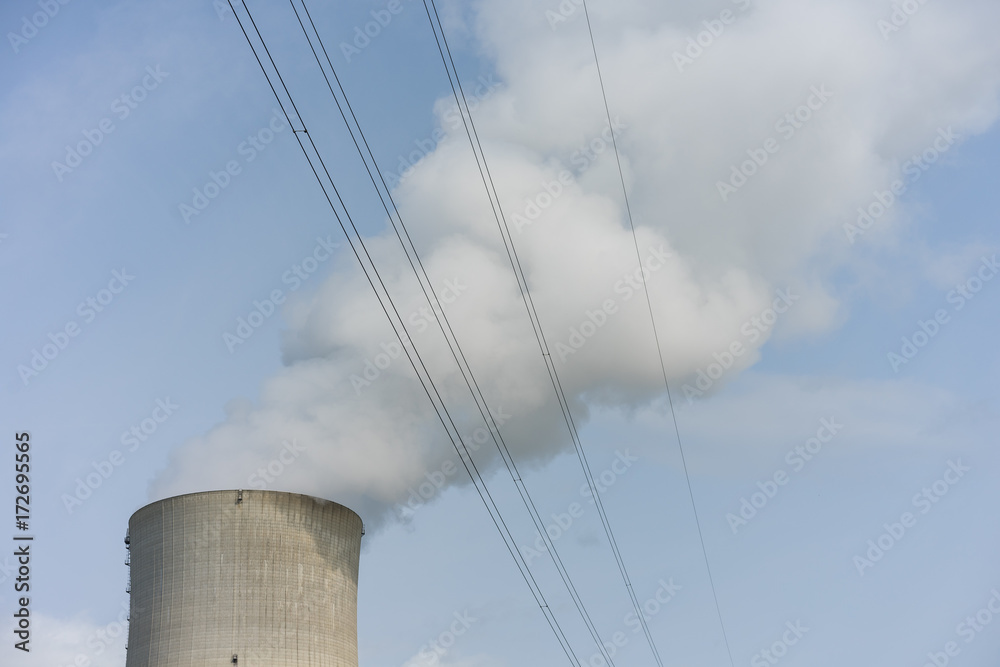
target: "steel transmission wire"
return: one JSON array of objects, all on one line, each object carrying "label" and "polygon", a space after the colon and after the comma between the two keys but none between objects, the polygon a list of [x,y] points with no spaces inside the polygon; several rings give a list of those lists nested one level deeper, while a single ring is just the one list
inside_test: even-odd
[{"label": "steel transmission wire", "polygon": [[[297,17],[329,90],[348,129],[374,188],[390,221],[429,304],[439,316],[435,318],[457,364],[504,462],[548,552],[602,656],[613,667],[614,662],[599,634],[553,542],[547,532],[538,509],[527,488],[499,428],[492,416],[478,383],[444,310],[434,294],[432,284],[384,178],[378,166],[366,137],[355,114],[305,2],[301,0],[303,10],[344,100],[343,107],[333,88],[294,1],[289,1]],[[344,105],[348,109],[367,152],[367,158],[344,111]],[[386,193],[384,199],[368,163],[369,158]],[[387,198],[392,207],[395,217],[386,203]]]},{"label": "steel transmission wire", "polygon": [[620,573],[638,618],[641,622],[648,645],[658,665],[663,664],[648,628],[645,617],[631,583],[627,567],[622,556],[601,499],[574,420],[570,406],[548,347],[542,326],[502,208],[461,82],[434,0],[424,0],[425,9],[457,104],[462,113],[463,123],[496,219],[513,270],[517,278],[522,297],[553,386],[576,450],[577,455],[598,509],[602,524],[612,549]]},{"label": "steel transmission wire", "polygon": [[[697,530],[717,614],[731,666],[735,665],[719,601],[716,587],[693,492],[690,476],[673,402],[660,341],[644,271],[639,270],[640,278],[643,289],[659,363],[666,392],[670,412]],[[638,263],[641,270],[641,254],[639,248],[620,157],[615,136],[612,131],[612,142],[624,201]],[[608,122],[611,123],[611,115],[588,8],[586,0],[581,0],[595,63],[599,84]]]},{"label": "steel transmission wire", "polygon": [[[518,549],[515,541],[464,442],[429,372],[415,347],[412,356],[403,341],[408,335],[405,325],[360,235],[318,150],[309,133],[245,2],[241,3],[287,98],[287,102],[303,129],[297,129],[254,44],[231,0],[227,0],[239,25],[287,121],[292,128],[300,147],[361,267],[421,384],[464,467],[472,480],[506,546],[537,603],[570,662],[583,667]],[[357,242],[349,233],[300,135],[305,135],[352,229],[357,237]],[[362,251],[370,265],[370,269],[362,258]]]}]

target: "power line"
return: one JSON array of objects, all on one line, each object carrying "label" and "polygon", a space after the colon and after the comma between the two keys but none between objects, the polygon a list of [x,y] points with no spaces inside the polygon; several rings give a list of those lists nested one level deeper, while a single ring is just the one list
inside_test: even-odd
[{"label": "power line", "polygon": [[[639,273],[648,310],[659,363],[663,379],[682,464],[705,564],[722,633],[732,667],[735,665],[721,609],[698,513],[677,419],[674,407],[664,360],[644,271],[640,270]],[[634,244],[637,260],[641,270],[641,254],[639,249],[635,227],[628,198],[620,157],[614,132],[612,132],[612,141],[628,219]],[[585,16],[603,101],[608,121],[611,124],[611,114],[603,79],[591,22],[586,0],[581,0]]]},{"label": "power line", "polygon": [[[420,285],[428,304],[439,311],[438,325],[445,339],[481,414],[522,499],[566,588],[606,662],[613,667],[614,662],[599,634],[554,544],[548,535],[538,509],[526,487],[497,424],[493,418],[479,385],[444,310],[434,294],[432,284],[379,167],[329,56],[326,48],[304,1],[302,6],[313,32],[330,68],[344,101],[342,106],[331,83],[294,2],[289,0],[322,72],[328,88],[352,136],[355,146],[365,165],[366,170]],[[385,199],[368,165],[369,158],[385,190]],[[368,156],[363,152],[354,133],[355,125]],[[354,122],[354,126],[348,121],[343,106],[347,107]],[[395,217],[389,211],[386,198],[392,206]]]},{"label": "power line", "polygon": [[[456,101],[462,113],[463,123],[477,162],[483,183],[487,191],[510,262],[518,281],[520,291],[553,386],[557,396],[564,419],[569,430],[582,468],[595,501],[603,527],[613,551],[617,565],[636,613],[641,622],[650,649],[659,667],[663,664],[647,626],[646,620],[632,586],[629,575],[606,513],[572,415],[571,409],[547,345],[543,329],[531,296],[530,292],[500,201],[461,83],[434,0],[430,0],[430,5],[424,0],[424,4]],[[434,11],[434,17],[430,16],[432,6]],[[439,29],[441,34],[440,41],[437,35]]]},{"label": "power line", "polygon": [[[228,0],[243,33],[282,111],[293,130],[299,145],[362,269],[392,327],[439,419],[489,512],[494,524],[501,533],[506,546],[568,659],[576,665],[582,665],[547,602],[541,590],[517,549],[516,544],[485,483],[437,389],[429,372],[415,347],[412,356],[403,341],[408,336],[405,325],[353,221],[319,152],[307,130],[289,92],[244,0],[241,3],[267,57],[301,129],[297,129],[254,44],[232,2]],[[301,136],[305,135],[349,223],[357,238],[357,244],[347,229]],[[363,261],[358,244],[369,263]],[[376,285],[376,279],[382,292]]]}]

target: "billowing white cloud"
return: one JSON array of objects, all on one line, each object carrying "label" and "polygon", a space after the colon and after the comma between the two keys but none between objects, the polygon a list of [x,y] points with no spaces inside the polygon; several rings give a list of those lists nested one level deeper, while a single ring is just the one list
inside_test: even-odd
[{"label": "billowing white cloud", "polygon": [[[756,361],[759,350],[776,330],[794,337],[829,330],[844,314],[832,271],[860,261],[866,243],[879,243],[905,223],[905,212],[890,190],[896,178],[908,187],[966,137],[988,127],[996,116],[1000,48],[989,28],[999,9],[983,2],[927,3],[896,32],[879,26],[893,9],[861,2],[797,1],[698,3],[679,9],[648,1],[595,7],[592,15],[613,122],[608,126],[583,17],[578,4],[484,1],[466,24],[505,85],[479,103],[476,125],[548,345],[579,423],[593,406],[641,406],[661,395],[663,386],[645,299],[637,278],[637,255],[644,268],[668,377],[677,384],[691,382],[713,362],[728,366],[711,391]],[[258,486],[313,493],[349,503],[373,521],[428,479],[466,480],[461,471],[438,476],[456,458],[362,274],[344,268],[310,297],[286,308],[285,370],[265,382],[257,405],[235,404],[225,422],[180,447],[152,490],[156,497],[208,488]],[[436,107],[446,137],[395,189],[395,197],[483,393],[502,423],[505,440],[519,461],[545,462],[569,440],[463,129],[444,121],[444,102]],[[483,425],[391,231],[367,240],[411,336],[470,443],[480,445]],[[619,148],[636,234],[630,232],[611,137]],[[859,207],[877,212],[864,233],[850,233]],[[477,450],[480,463],[497,459],[490,443]]]}]

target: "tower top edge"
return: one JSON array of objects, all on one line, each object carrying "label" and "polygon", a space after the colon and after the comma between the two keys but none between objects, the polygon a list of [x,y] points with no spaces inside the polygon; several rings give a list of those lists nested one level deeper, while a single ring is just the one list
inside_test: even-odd
[{"label": "tower top edge", "polygon": [[202,491],[176,495],[151,502],[139,508],[130,516],[129,523],[140,514],[155,507],[172,503],[178,500],[194,500],[200,498],[216,500],[221,497],[228,497],[232,499],[233,504],[239,504],[250,498],[269,498],[274,499],[285,498],[311,501],[319,506],[333,505],[349,512],[357,517],[358,521],[362,521],[360,516],[349,507],[331,500],[306,494],[282,491],[251,489],[228,489],[222,490]]}]

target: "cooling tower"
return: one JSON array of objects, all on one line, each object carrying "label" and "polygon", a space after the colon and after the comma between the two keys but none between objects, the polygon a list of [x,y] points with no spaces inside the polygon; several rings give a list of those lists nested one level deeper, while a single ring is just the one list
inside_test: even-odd
[{"label": "cooling tower", "polygon": [[356,607],[362,521],[356,513],[336,503],[303,495],[270,491],[246,490],[195,493],[162,500],[141,508],[130,517],[128,538],[130,562],[130,616],[126,667],[358,667]]}]

